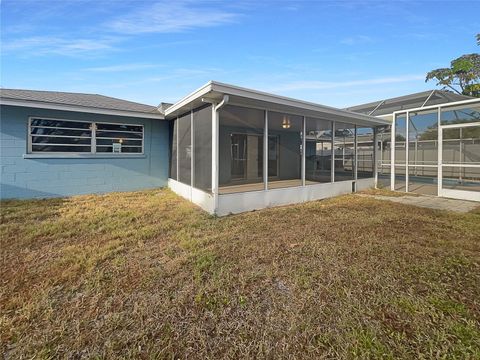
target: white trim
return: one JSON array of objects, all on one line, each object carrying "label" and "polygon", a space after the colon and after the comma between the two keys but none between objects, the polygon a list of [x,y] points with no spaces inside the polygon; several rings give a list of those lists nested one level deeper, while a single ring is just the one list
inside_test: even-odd
[{"label": "white trim", "polygon": [[301,165],[301,176],[302,186],[306,186],[306,116],[303,116],[302,125],[302,144]]},{"label": "white trim", "polygon": [[395,151],[396,143],[395,145],[396,124],[396,115],[393,115],[393,117],[391,127],[391,131],[390,152],[390,190],[393,191],[395,190]]},{"label": "white trim", "polygon": [[[454,128],[459,128],[472,127],[476,127],[480,126],[480,121],[476,122],[464,123],[452,124],[444,125],[440,125],[443,129]],[[463,140],[467,140],[469,139],[465,139]],[[451,139],[446,139],[449,140]]]},{"label": "white trim", "polygon": [[445,167],[454,167],[471,168],[480,168],[480,164],[478,163],[459,163],[453,164],[447,163],[443,163],[442,166]]},{"label": "white trim", "polygon": [[33,101],[1,99],[0,105],[16,106],[23,107],[29,107],[42,109],[46,109],[78,112],[99,114],[129,117],[143,118],[164,120],[165,119],[164,115],[160,114],[153,114],[131,111],[115,110],[98,108],[78,106],[72,105],[66,105]]},{"label": "white trim", "polygon": [[[263,150],[263,174],[264,190],[268,190],[268,150],[269,152],[268,143],[269,138],[268,135],[268,110],[264,110],[264,129]],[[277,173],[278,175],[278,170]]]},{"label": "white trim", "polygon": [[443,190],[442,191],[443,181],[443,170],[442,166],[443,160],[443,129],[441,125],[441,110],[439,107],[437,110],[437,141],[438,139],[437,148],[437,196],[442,196]]},{"label": "white trim", "polygon": [[335,142],[335,141],[336,122],[332,120],[332,127],[331,146],[331,183],[334,183],[335,179],[335,146],[334,148]]},{"label": "white trim", "polygon": [[406,166],[405,175],[405,192],[409,193],[409,147],[410,143],[409,139],[410,121],[410,113],[411,112],[407,111],[405,117],[405,129],[406,133],[405,140],[405,168]]}]

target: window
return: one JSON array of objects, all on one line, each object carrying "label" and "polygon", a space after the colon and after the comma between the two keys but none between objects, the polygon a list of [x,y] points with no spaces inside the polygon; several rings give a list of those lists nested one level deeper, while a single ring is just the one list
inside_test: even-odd
[{"label": "window", "polygon": [[104,154],[109,153],[134,153],[139,154],[143,153],[143,147],[144,129],[143,125],[134,125],[81,121],[77,121],[57,119],[30,118],[29,123],[29,153],[78,153],[83,154],[100,153]]}]

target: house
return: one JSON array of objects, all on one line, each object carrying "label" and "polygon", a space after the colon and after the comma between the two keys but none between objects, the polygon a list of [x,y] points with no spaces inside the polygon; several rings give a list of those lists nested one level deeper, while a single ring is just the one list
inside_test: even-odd
[{"label": "house", "polygon": [[1,103],[0,150],[1,177],[0,198],[33,198],[66,196],[79,194],[100,193],[115,191],[125,191],[166,186],[168,177],[168,124],[156,107],[136,103],[99,95],[40,91],[1,89],[0,98]]},{"label": "house", "polygon": [[33,198],[142,189],[166,186],[213,214],[222,215],[325,198],[376,186],[378,165],[382,182],[385,177],[384,167],[392,168],[395,162],[385,163],[383,157],[395,154],[394,132],[389,132],[392,121],[398,127],[397,108],[389,114],[374,114],[388,101],[378,104],[348,109],[339,109],[212,81],[174,104],[165,104],[155,107],[97,95],[1,89],[1,198]]}]

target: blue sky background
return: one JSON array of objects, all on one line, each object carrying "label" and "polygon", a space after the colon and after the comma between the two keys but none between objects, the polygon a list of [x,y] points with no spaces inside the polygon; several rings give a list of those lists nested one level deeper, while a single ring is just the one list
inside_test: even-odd
[{"label": "blue sky background", "polygon": [[1,5],[1,87],[97,93],[155,105],[162,101],[174,102],[211,79],[333,106],[347,106],[434,88],[436,83],[424,83],[425,73],[434,68],[449,66],[450,60],[463,54],[477,52],[480,48],[476,45],[475,34],[480,32],[480,1],[238,1],[164,1],[2,0]]}]

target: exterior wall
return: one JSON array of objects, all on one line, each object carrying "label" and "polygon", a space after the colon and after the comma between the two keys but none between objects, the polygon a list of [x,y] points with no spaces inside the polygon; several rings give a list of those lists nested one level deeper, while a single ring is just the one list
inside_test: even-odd
[{"label": "exterior wall", "polygon": [[267,208],[270,207],[294,204],[323,199],[353,192],[353,183],[355,182],[356,191],[359,191],[374,187],[374,178],[355,180],[332,183],[326,183],[296,187],[256,191],[228,194],[218,195],[218,206],[215,210],[215,200],[213,194],[207,193],[169,178],[168,184],[169,188],[177,194],[194,203],[210,214],[214,214],[222,216]]},{"label": "exterior wall", "polygon": [[[219,195],[217,215],[221,216],[249,211],[257,210],[270,207],[294,204],[322,199],[350,193],[352,192],[352,185],[353,181],[343,181],[334,183],[327,183],[297,187],[257,191]],[[357,180],[356,185],[357,191],[373,187],[374,185],[374,178]]]},{"label": "exterior wall", "polygon": [[[146,119],[95,114],[10,106],[1,105],[0,150],[1,182],[0,199],[15,198],[35,198],[69,196],[78,194],[101,193],[116,191],[129,191],[166,186],[168,178],[168,122],[155,119]],[[140,124],[144,125],[144,155],[94,155],[88,158],[52,158],[25,158],[27,149],[28,116],[40,116],[54,118]]]}]

